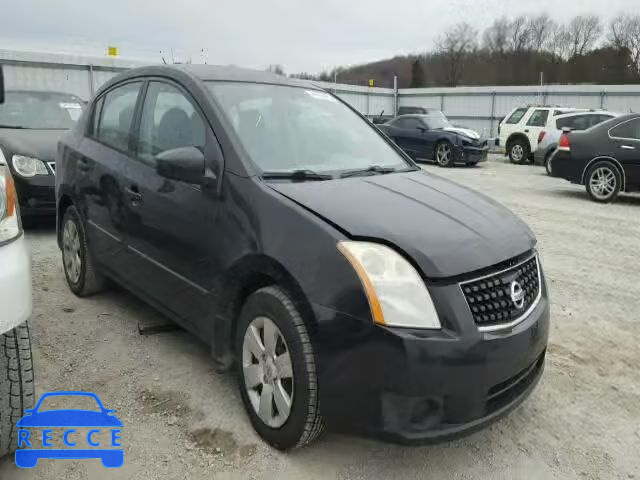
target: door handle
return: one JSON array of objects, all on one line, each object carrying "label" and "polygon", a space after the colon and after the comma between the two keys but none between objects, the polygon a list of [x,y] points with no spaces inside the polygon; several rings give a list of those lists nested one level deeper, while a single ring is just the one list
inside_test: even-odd
[{"label": "door handle", "polygon": [[529,129],[525,129],[524,132],[525,133],[529,133]]},{"label": "door handle", "polygon": [[627,150],[635,150],[636,148],[636,147],[629,145],[621,145],[621,148]]},{"label": "door handle", "polygon": [[81,171],[86,172],[90,170],[91,166],[89,162],[86,158],[80,158],[78,161],[78,169]]},{"label": "door handle", "polygon": [[143,199],[142,195],[139,191],[137,186],[133,186],[126,188],[126,192],[129,198],[130,203],[134,206],[136,206],[142,203]]}]

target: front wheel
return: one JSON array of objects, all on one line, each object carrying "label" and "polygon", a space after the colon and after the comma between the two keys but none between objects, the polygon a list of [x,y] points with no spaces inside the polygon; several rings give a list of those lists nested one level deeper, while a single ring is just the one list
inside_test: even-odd
[{"label": "front wheel", "polygon": [[315,359],[311,341],[305,324],[291,297],[281,287],[271,286],[257,291],[250,296],[243,307],[238,320],[235,343],[237,358],[239,386],[243,402],[255,430],[265,441],[277,449],[284,450],[305,446],[319,436],[323,428],[323,422],[319,407]]},{"label": "front wheel", "polygon": [[610,162],[606,161],[602,161],[594,164],[587,173],[586,178],[586,190],[592,200],[602,203],[608,203],[614,200],[619,194],[621,187],[621,176],[617,168]]},{"label": "front wheel", "polygon": [[443,141],[438,143],[436,147],[435,158],[437,164],[441,167],[447,168],[453,166],[454,161],[453,156],[453,148],[451,143],[447,141]]},{"label": "front wheel", "polygon": [[16,426],[17,421],[24,415],[24,410],[34,407],[34,382],[29,325],[25,323],[0,336],[0,458],[15,451],[18,445],[18,432]]},{"label": "front wheel", "polygon": [[511,162],[512,163],[520,165],[527,163],[529,155],[529,147],[525,141],[520,139],[516,139],[509,145],[508,150],[508,155]]}]

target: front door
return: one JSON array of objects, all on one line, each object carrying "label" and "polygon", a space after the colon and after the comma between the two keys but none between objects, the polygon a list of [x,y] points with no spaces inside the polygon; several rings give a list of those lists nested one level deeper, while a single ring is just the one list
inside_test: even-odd
[{"label": "front door", "polygon": [[[130,163],[127,173],[127,190],[140,220],[139,224],[128,231],[127,243],[134,265],[135,284],[140,287],[156,301],[186,321],[208,338],[211,333],[210,293],[220,267],[216,259],[217,217],[220,208],[212,189],[164,178],[157,174],[155,168],[155,156],[164,151],[182,147],[193,146],[202,150],[206,157],[221,157],[210,153],[212,148],[218,148],[217,142],[197,105],[184,90],[176,84],[152,80],[148,84],[140,119],[135,161]],[[220,177],[222,165],[209,165]]]},{"label": "front door", "polygon": [[616,150],[614,157],[622,164],[626,174],[627,190],[636,190],[640,188],[640,118],[636,118],[625,122],[611,129],[610,134]]}]

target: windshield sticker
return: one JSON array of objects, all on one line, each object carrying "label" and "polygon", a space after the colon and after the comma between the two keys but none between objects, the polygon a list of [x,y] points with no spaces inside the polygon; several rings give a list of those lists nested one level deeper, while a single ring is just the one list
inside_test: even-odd
[{"label": "windshield sticker", "polygon": [[317,99],[326,100],[333,102],[337,102],[337,101],[334,97],[329,94],[325,92],[313,90],[306,90],[305,93],[313,98]]}]

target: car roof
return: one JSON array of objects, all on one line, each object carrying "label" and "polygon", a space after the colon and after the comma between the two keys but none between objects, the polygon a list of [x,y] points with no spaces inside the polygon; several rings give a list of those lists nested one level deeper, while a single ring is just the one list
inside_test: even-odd
[{"label": "car roof", "polygon": [[554,118],[559,119],[569,118],[574,116],[585,115],[604,115],[621,116],[618,114],[604,110],[578,110],[580,111],[575,111],[556,116]]},{"label": "car roof", "polygon": [[322,89],[311,81],[296,79],[265,71],[242,68],[234,66],[224,66],[197,64],[177,64],[175,65],[163,65],[149,66],[132,69],[125,72],[117,77],[118,81],[128,78],[143,76],[168,76],[170,77],[185,73],[191,77],[204,81],[227,81],[284,85],[290,86]]}]

